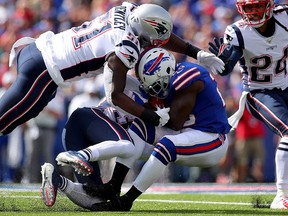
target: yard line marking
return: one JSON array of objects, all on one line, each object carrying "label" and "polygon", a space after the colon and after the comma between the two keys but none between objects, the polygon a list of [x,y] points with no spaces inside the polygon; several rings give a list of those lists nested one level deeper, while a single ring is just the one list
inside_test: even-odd
[{"label": "yard line marking", "polygon": [[229,205],[239,205],[246,206],[253,205],[250,203],[244,203],[228,202],[220,202],[204,201],[199,201],[183,200],[155,200],[141,199],[137,199],[134,201],[147,202],[154,202],[171,203],[182,203],[205,204],[213,204],[220,205],[218,204]]},{"label": "yard line marking", "polygon": [[[200,204],[207,204],[224,205],[237,205],[246,206],[250,206],[253,204],[249,203],[245,203],[227,202],[220,202],[204,201],[200,201],[182,200],[166,200],[142,199],[137,199],[134,201],[141,202],[153,202],[170,203],[183,203]],[[5,195],[0,197],[7,198],[27,198],[31,199],[32,198],[39,199],[42,197],[38,196],[25,196]],[[61,198],[65,198],[69,199],[68,198],[64,196],[62,197],[57,197],[58,199]]]},{"label": "yard line marking", "polygon": [[13,195],[9,196],[11,195],[7,195],[1,196],[0,194],[0,197],[7,198],[18,198],[16,199],[21,198],[37,198],[37,199],[42,197],[40,196],[17,196]]}]

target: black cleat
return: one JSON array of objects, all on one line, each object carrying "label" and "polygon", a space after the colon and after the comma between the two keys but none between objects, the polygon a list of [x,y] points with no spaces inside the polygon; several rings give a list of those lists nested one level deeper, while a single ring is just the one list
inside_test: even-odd
[{"label": "black cleat", "polygon": [[123,195],[125,196],[117,197],[117,198],[110,201],[100,203],[96,203],[92,205],[91,210],[94,211],[130,211],[131,207],[132,209],[133,202],[129,201],[127,198],[127,196]]},{"label": "black cleat", "polygon": [[88,195],[92,196],[96,196],[100,198],[102,198],[106,200],[110,200],[115,199],[120,196],[120,190],[116,190],[113,185],[112,183],[108,182],[109,183],[101,184],[86,183],[83,185],[83,189],[85,190]]}]

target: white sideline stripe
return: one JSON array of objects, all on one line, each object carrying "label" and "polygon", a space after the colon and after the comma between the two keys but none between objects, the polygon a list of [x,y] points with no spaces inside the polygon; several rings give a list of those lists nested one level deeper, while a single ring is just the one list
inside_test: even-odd
[{"label": "white sideline stripe", "polygon": [[155,200],[141,199],[137,199],[134,201],[147,202],[154,202],[171,203],[183,203],[200,204],[211,204],[220,205],[218,204],[227,205],[239,205],[246,206],[253,205],[250,203],[244,203],[228,202],[220,202],[204,201],[199,201],[183,200]]},{"label": "white sideline stripe", "polygon": [[[183,203],[200,204],[207,204],[224,205],[237,205],[246,206],[250,206],[253,204],[249,203],[245,203],[227,202],[220,202],[204,201],[200,201],[182,200],[157,200],[151,199],[153,200],[147,199],[137,199],[134,201],[143,202],[153,202],[170,203]],[[0,197],[9,198],[33,198],[38,199],[42,197],[38,196],[13,196],[6,195]]]}]

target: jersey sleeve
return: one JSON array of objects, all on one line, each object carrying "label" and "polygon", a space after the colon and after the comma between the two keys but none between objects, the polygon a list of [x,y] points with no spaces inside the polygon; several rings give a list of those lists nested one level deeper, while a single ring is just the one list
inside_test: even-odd
[{"label": "jersey sleeve", "polygon": [[140,47],[139,42],[133,34],[128,32],[128,33],[124,35],[121,42],[117,44],[115,48],[115,52],[116,54],[125,65],[127,67],[130,69],[135,67],[137,61],[138,61],[140,53]]},{"label": "jersey sleeve", "polygon": [[192,83],[200,79],[201,77],[201,72],[205,69],[203,69],[200,67],[196,67],[196,65],[188,64],[190,63],[184,63],[186,64],[184,68],[182,69],[180,68],[184,66],[181,65],[177,71],[173,76],[170,82],[171,82],[171,90],[174,92],[178,92],[190,86],[191,84]]}]

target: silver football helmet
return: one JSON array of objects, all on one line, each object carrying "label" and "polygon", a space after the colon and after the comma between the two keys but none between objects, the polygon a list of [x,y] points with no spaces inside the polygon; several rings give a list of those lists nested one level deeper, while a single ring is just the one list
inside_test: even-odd
[{"label": "silver football helmet", "polygon": [[167,43],[171,35],[172,30],[173,26],[172,19],[169,13],[165,9],[158,5],[152,4],[142,4],[135,9],[128,17],[128,24],[132,29],[136,36],[138,36],[140,41],[141,47],[154,46],[161,46]]},{"label": "silver football helmet", "polygon": [[140,59],[136,68],[136,74],[138,77],[141,84],[141,88],[147,93],[151,96],[156,97],[163,99],[167,97],[169,92],[170,80],[175,71],[176,63],[175,57],[171,53],[166,50],[162,48],[152,48],[145,52],[143,56]]}]

